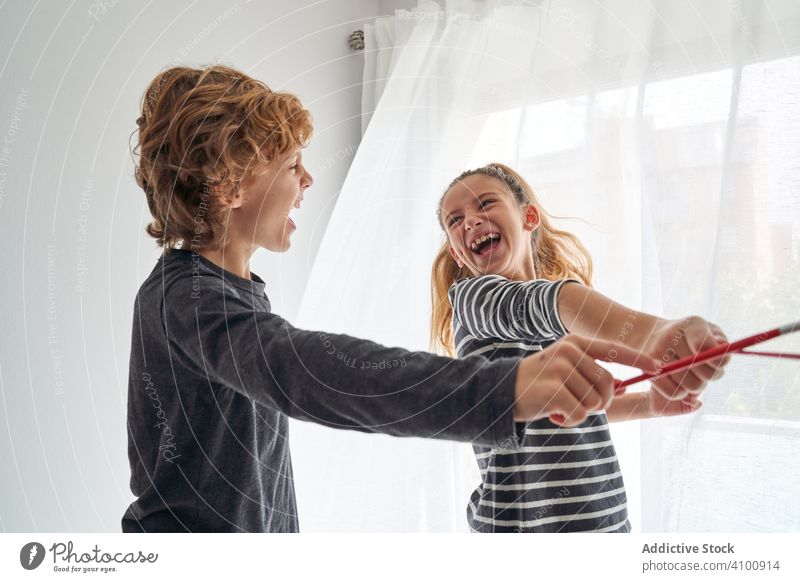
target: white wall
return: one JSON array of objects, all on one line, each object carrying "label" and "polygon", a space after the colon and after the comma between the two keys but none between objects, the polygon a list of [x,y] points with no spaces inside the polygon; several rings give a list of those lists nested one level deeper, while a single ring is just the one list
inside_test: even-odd
[{"label": "white wall", "polygon": [[157,72],[171,63],[203,64],[219,59],[266,81],[272,88],[296,92],[315,116],[316,137],[304,156],[316,180],[296,218],[298,226],[291,251],[281,256],[258,252],[251,267],[266,280],[275,311],[291,320],[296,312],[316,249],[360,136],[361,56],[347,47],[347,35],[380,12],[377,0],[337,1],[217,1],[140,3],[78,1],[72,4],[7,2],[0,7],[0,224],[3,247],[1,298],[3,309],[0,366],[0,531],[119,531],[119,520],[129,501],[125,424],[125,405],[132,304],[138,286],[151,270],[159,250],[143,230],[148,218],[144,197],[132,179],[133,166],[128,148],[142,91]]},{"label": "white wall", "polygon": [[[378,0],[378,11],[379,15],[391,15],[395,10],[402,9],[409,10],[418,5],[417,0]],[[444,0],[439,0],[439,5],[444,6]]]}]

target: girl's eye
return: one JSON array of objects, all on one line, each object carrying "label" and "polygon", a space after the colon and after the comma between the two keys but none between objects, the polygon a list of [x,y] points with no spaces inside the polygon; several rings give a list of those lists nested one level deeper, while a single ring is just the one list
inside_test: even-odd
[{"label": "girl's eye", "polygon": [[480,208],[483,208],[495,201],[492,199],[485,199],[480,202]]},{"label": "girl's eye", "polygon": [[449,226],[453,226],[459,219],[459,217],[453,217],[449,222]]}]

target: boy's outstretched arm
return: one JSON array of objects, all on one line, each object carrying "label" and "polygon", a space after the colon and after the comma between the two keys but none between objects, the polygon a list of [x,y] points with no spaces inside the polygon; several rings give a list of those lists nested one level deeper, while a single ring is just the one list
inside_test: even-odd
[{"label": "boy's outstretched arm", "polygon": [[423,352],[411,352],[344,335],[296,329],[278,315],[254,310],[247,302],[227,294],[223,300],[221,289],[204,288],[197,298],[193,298],[190,279],[170,287],[164,298],[162,321],[170,353],[146,354],[150,361],[163,361],[175,371],[174,380],[178,387],[187,372],[209,385],[209,394],[223,386],[248,396],[255,402],[281,411],[288,416],[333,427],[401,436],[413,436],[471,442],[492,446],[513,447],[518,435],[514,421],[518,360],[507,359],[490,362],[483,359],[455,360]]}]

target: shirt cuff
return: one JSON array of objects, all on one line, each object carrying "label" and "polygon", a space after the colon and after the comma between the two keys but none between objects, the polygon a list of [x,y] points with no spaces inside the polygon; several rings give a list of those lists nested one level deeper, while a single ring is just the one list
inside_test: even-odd
[{"label": "shirt cuff", "polygon": [[565,327],[560,317],[558,309],[558,297],[562,287],[568,282],[575,282],[581,285],[584,285],[580,280],[572,278],[558,280],[553,282],[552,305],[550,306],[551,312],[554,315],[553,320],[557,329],[553,329],[560,338],[568,334],[569,332]]},{"label": "shirt cuff", "polygon": [[492,448],[511,449],[518,449],[521,445],[525,430],[525,423],[515,422],[513,415],[516,399],[516,386],[517,368],[520,360],[516,358],[500,358],[492,362],[492,366],[497,374],[489,408],[490,417],[489,422],[489,444]]}]

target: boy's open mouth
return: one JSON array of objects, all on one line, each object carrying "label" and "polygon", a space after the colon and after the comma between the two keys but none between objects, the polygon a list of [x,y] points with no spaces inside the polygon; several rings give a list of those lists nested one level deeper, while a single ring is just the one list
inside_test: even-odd
[{"label": "boy's open mouth", "polygon": [[478,238],[471,243],[470,248],[472,252],[479,256],[483,256],[492,253],[497,247],[501,239],[500,233],[488,233]]},{"label": "boy's open mouth", "polygon": [[[303,198],[301,193],[295,200],[292,206],[294,208],[295,208],[299,209]],[[291,225],[292,226],[296,228],[296,224],[295,223],[289,215],[290,212],[291,214],[292,208],[290,208],[288,213],[287,214],[287,220]]]}]

